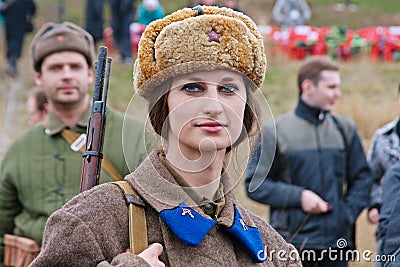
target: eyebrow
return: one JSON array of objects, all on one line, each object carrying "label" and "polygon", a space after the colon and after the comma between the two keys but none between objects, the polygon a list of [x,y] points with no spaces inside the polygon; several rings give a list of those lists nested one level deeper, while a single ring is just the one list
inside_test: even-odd
[{"label": "eyebrow", "polygon": [[47,65],[52,66],[59,66],[68,65],[72,66],[70,65],[74,66],[78,65],[83,66],[84,64],[85,63],[75,61],[71,61],[67,62],[63,61],[65,62],[51,62]]},{"label": "eyebrow", "polygon": [[[191,76],[187,78],[187,80],[192,81],[206,81],[202,79],[202,78],[194,76]],[[230,76],[226,76],[228,77],[224,77],[221,81],[226,82],[238,80]]]}]

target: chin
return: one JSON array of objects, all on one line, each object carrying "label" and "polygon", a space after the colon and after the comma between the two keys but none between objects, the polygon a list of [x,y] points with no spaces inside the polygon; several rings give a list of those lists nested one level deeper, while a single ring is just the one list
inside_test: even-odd
[{"label": "chin", "polygon": [[214,139],[212,143],[205,143],[203,142],[199,148],[201,152],[213,152],[217,151],[224,150],[231,145],[231,142],[222,142],[214,141]]},{"label": "chin", "polygon": [[332,111],[334,106],[332,105],[327,105],[329,106],[325,106],[321,108],[323,111],[331,112]]}]

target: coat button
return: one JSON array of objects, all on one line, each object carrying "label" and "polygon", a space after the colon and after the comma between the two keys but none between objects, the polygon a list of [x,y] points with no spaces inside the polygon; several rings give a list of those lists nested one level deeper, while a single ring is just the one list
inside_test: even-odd
[{"label": "coat button", "polygon": [[64,158],[62,153],[58,151],[57,150],[54,154],[54,157],[58,159],[63,160]]},{"label": "coat button", "polygon": [[204,212],[208,215],[213,215],[215,211],[215,206],[211,203],[207,203],[203,205]]},{"label": "coat button", "polygon": [[55,191],[57,194],[62,194],[63,192],[62,188],[61,187],[57,187],[56,186]]}]

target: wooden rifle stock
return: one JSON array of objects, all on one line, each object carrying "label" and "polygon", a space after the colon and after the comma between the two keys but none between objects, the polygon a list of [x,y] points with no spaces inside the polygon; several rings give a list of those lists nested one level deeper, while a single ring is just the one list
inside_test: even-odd
[{"label": "wooden rifle stock", "polygon": [[[101,164],[103,156],[102,152],[103,148],[104,136],[106,120],[106,104],[111,62],[111,58],[107,58],[108,50],[106,46],[99,46],[98,59],[96,63],[96,76],[91,114],[89,120],[86,135],[86,149],[82,155],[83,159],[82,172],[80,184],[80,192],[85,191],[99,184],[100,176]],[[104,89],[104,97],[103,94],[103,87]]]}]

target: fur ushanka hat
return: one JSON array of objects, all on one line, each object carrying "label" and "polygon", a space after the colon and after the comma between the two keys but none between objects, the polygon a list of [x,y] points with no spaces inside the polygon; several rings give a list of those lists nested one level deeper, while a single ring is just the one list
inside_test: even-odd
[{"label": "fur ushanka hat", "polygon": [[183,74],[199,71],[207,71],[219,68],[227,68],[244,74],[256,85],[255,90],[262,85],[266,69],[266,57],[262,38],[254,22],[247,16],[239,12],[234,11],[228,8],[223,8],[207,6],[198,6],[191,9],[186,7],[148,25],[141,38],[138,49],[138,55],[134,65],[134,87],[140,96],[149,99],[153,89],[171,77]]}]

